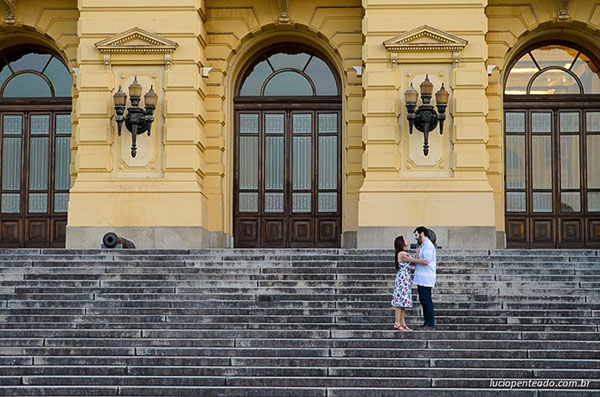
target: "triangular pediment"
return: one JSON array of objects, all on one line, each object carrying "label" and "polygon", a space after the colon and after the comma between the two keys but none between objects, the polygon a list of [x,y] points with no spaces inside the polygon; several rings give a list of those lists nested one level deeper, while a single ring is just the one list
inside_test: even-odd
[{"label": "triangular pediment", "polygon": [[399,51],[458,51],[466,46],[467,41],[457,36],[436,28],[425,25],[404,33],[384,42],[385,47],[390,51],[398,52]]},{"label": "triangular pediment", "polygon": [[174,51],[178,45],[176,42],[167,39],[163,37],[136,27],[121,33],[109,37],[95,44],[99,51],[103,53],[128,52],[155,52],[170,53]]}]

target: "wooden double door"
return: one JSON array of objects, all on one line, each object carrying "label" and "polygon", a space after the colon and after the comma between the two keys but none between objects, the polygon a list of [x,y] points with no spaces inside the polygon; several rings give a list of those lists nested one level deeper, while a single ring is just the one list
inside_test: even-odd
[{"label": "wooden double door", "polygon": [[597,102],[585,101],[551,101],[545,100],[514,103],[505,103],[505,200],[507,244],[509,248],[571,248],[600,247],[600,107]]},{"label": "wooden double door", "polygon": [[70,143],[71,135],[70,102],[63,105],[52,105],[42,104],[29,106],[25,105],[4,106],[0,111],[0,160],[1,164],[0,199],[0,247],[64,247],[70,182]]},{"label": "wooden double door", "polygon": [[341,141],[340,136],[341,124],[339,107],[314,103],[308,106],[280,106],[270,109],[263,106],[259,109],[236,110],[234,205],[234,238],[236,247],[339,247],[341,235]]}]

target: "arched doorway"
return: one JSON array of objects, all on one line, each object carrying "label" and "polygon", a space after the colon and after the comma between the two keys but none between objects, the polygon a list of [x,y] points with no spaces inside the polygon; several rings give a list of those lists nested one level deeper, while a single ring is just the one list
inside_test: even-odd
[{"label": "arched doorway", "polygon": [[0,247],[64,247],[70,177],[71,93],[72,82],[70,73],[62,61],[52,54],[41,49],[19,49],[8,50],[0,56],[0,163],[1,167],[0,196]]},{"label": "arched doorway", "polygon": [[250,63],[238,85],[235,100],[234,238],[236,247],[339,247],[341,230],[341,105],[340,84],[336,74],[326,60],[315,51],[291,45],[283,45],[268,49]]},{"label": "arched doorway", "polygon": [[505,81],[504,104],[505,166],[505,207],[507,242],[508,247],[546,248],[600,247],[600,77],[597,60],[581,49],[567,43],[543,43],[532,48],[522,54],[511,67]]}]

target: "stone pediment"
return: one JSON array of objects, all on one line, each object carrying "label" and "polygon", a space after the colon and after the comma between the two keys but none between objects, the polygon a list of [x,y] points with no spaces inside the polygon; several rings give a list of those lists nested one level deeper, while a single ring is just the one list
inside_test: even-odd
[{"label": "stone pediment", "polygon": [[388,51],[392,53],[392,65],[396,64],[399,52],[449,52],[453,53],[453,61],[456,67],[458,63],[458,53],[468,44],[467,40],[439,29],[434,28],[427,25],[422,26],[385,41],[384,45]]},{"label": "stone pediment", "polygon": [[468,41],[444,31],[425,25],[420,27],[397,36],[384,42],[385,47],[391,51],[459,51],[463,49]]},{"label": "stone pediment", "polygon": [[137,27],[107,38],[95,44],[99,51],[103,53],[151,52],[170,53],[174,51],[179,44],[156,34],[151,33]]},{"label": "stone pediment", "polygon": [[104,62],[107,69],[110,69],[110,58],[111,54],[128,53],[164,53],[165,65],[168,69],[171,64],[171,54],[177,49],[178,44],[161,36],[136,27],[121,33],[109,37],[95,44],[96,48],[103,54]]}]

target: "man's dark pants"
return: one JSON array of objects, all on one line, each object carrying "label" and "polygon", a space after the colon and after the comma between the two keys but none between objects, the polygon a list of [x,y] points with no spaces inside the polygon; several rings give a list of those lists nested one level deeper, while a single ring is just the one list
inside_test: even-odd
[{"label": "man's dark pants", "polygon": [[428,287],[417,285],[419,298],[422,307],[424,318],[424,326],[431,327],[435,327],[435,319],[433,302],[431,297],[432,287]]}]

